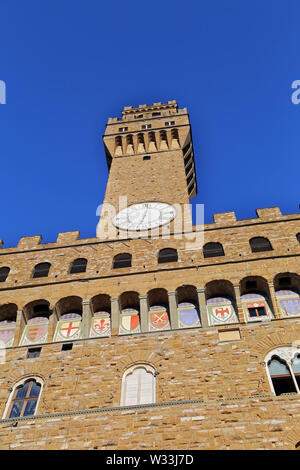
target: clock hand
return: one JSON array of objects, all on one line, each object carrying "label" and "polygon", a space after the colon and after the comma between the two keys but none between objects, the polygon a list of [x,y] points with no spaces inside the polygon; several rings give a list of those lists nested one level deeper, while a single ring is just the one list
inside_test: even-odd
[{"label": "clock hand", "polygon": [[143,222],[145,218],[147,211],[147,209],[145,209],[145,210],[140,221],[139,222],[137,227],[138,229]]}]

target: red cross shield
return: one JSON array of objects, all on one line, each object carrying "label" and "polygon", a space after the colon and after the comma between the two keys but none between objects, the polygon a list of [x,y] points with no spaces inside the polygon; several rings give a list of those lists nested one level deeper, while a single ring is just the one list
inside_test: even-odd
[{"label": "red cross shield", "polygon": [[61,326],[60,330],[59,331],[62,337],[69,338],[75,335],[78,331],[80,327],[80,321],[72,321],[70,322],[64,322]]}]

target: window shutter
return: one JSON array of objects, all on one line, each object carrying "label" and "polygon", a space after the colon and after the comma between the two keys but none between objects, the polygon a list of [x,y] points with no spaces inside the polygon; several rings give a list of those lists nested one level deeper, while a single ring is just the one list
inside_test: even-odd
[{"label": "window shutter", "polygon": [[133,371],[134,372],[126,376],[125,395],[125,406],[134,405],[138,404],[138,387],[139,371],[138,369]]},{"label": "window shutter", "polygon": [[155,402],[154,401],[153,393],[154,391],[154,377],[152,373],[148,372],[144,369],[140,369],[139,371],[140,373],[140,377],[141,381],[140,386],[140,404],[151,403]]}]

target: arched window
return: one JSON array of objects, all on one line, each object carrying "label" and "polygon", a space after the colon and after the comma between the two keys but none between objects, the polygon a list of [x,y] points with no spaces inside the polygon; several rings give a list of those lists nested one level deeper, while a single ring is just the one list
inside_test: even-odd
[{"label": "arched window", "polygon": [[224,250],[222,244],[218,243],[210,242],[208,243],[206,243],[203,247],[203,252],[204,258],[212,257],[223,256],[225,255]]},{"label": "arched window", "polygon": [[15,418],[24,416],[29,416],[34,415],[37,405],[41,389],[41,384],[32,378],[27,380],[21,384],[15,387],[9,405],[7,414],[7,418]]},{"label": "arched window", "polygon": [[43,263],[40,263],[35,266],[32,277],[35,278],[47,277],[49,273],[49,271],[51,264],[47,262]]},{"label": "arched window", "polygon": [[95,296],[91,299],[91,303],[93,315],[91,323],[90,332],[90,337],[110,336],[111,332],[111,299],[109,295],[105,294],[100,294]]},{"label": "arched window", "polygon": [[62,299],[56,304],[55,308],[57,313],[59,317],[56,328],[53,341],[64,341],[68,340],[71,341],[82,338],[82,301],[81,297],[75,296],[70,296]]},{"label": "arched window", "polygon": [[300,394],[299,384],[300,386],[300,356],[297,347],[292,346],[290,347],[281,347],[269,352],[265,359],[265,362],[271,386],[275,395],[280,395],[284,393],[295,393]]},{"label": "arched window", "polygon": [[160,249],[158,256],[158,263],[164,263],[173,262],[177,262],[178,260],[178,254],[176,249],[170,248],[166,248],[161,250]]},{"label": "arched window", "polygon": [[20,343],[20,345],[27,345],[43,343],[47,342],[48,329],[49,317],[51,313],[49,307],[49,302],[43,299],[41,299],[29,303],[23,309],[27,323],[24,328]]},{"label": "arched window", "polygon": [[283,361],[276,357],[274,357],[271,361],[268,366],[270,375],[274,389],[276,395],[279,395],[283,393],[287,393],[296,392],[296,390],[291,373],[285,361]]},{"label": "arched window", "polygon": [[76,259],[72,262],[70,270],[70,274],[87,272],[86,271],[87,263],[87,259],[83,258],[80,258]]},{"label": "arched window", "polygon": [[297,444],[296,442],[295,448],[296,450],[300,450],[300,440]]},{"label": "arched window", "polygon": [[251,248],[251,251],[254,252],[258,252],[269,251],[273,250],[273,249],[270,242],[267,238],[261,237],[255,237],[251,239],[250,239],[249,243]]},{"label": "arched window", "polygon": [[[11,303],[9,304],[5,304],[0,306],[0,339],[5,345],[7,347],[13,346],[15,330],[16,330],[16,326],[17,312],[18,308],[16,304]],[[0,352],[0,358],[1,356],[1,350]]]},{"label": "arched window", "polygon": [[5,282],[7,278],[10,271],[10,268],[8,267],[4,267],[0,268],[0,282]]},{"label": "arched window", "polygon": [[153,367],[149,365],[145,364],[140,364],[134,366],[130,368],[124,373],[122,381],[121,406],[128,406],[144,404],[151,403],[155,403],[155,371]]},{"label": "arched window", "polygon": [[140,319],[140,315],[139,311],[140,305],[139,294],[134,291],[126,291],[121,294],[120,299],[120,303],[121,311],[119,325],[119,335],[128,334],[139,333],[141,330]]},{"label": "arched window", "polygon": [[183,285],[176,289],[177,304],[178,324],[179,328],[201,327],[199,306],[198,299],[198,294],[195,286],[191,285]]},{"label": "arched window", "polygon": [[131,267],[132,259],[132,258],[131,254],[127,253],[123,253],[115,256],[113,260],[113,268],[118,268]]}]

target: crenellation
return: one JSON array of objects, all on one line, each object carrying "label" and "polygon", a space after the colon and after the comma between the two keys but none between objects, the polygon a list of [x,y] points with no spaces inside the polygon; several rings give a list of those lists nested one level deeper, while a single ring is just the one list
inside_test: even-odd
[{"label": "crenellation", "polygon": [[271,208],[256,209],[256,212],[259,218],[269,220],[274,220],[279,219],[283,216],[279,207],[269,207]]},{"label": "crenellation", "polygon": [[58,244],[71,244],[75,242],[79,239],[80,233],[79,231],[73,231],[69,232],[60,232],[58,235],[56,242]]},{"label": "crenellation", "polygon": [[17,246],[21,250],[34,248],[40,245],[42,240],[42,236],[40,235],[38,236],[31,236],[21,237],[21,238]]},{"label": "crenellation", "polygon": [[213,214],[215,224],[218,225],[223,225],[225,226],[234,224],[236,221],[236,217],[235,212],[227,212],[223,213]]}]

